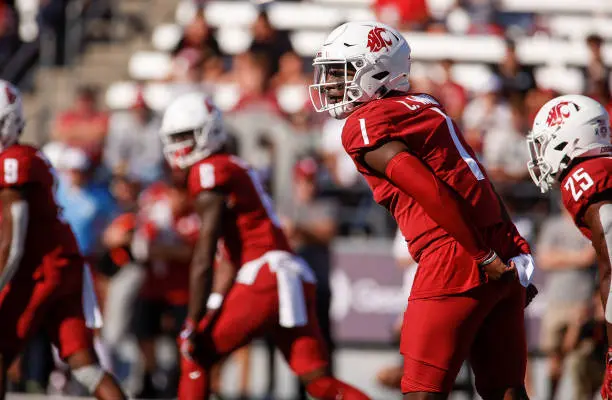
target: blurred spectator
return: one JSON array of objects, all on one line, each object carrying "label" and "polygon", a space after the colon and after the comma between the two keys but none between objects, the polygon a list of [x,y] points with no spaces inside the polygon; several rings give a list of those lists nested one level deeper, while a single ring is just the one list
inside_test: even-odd
[{"label": "blurred spectator", "polygon": [[11,56],[16,50],[19,44],[19,39],[17,35],[17,28],[14,13],[10,6],[2,1],[0,1],[0,72],[9,60]]},{"label": "blurred spectator", "polygon": [[401,30],[424,30],[431,18],[426,0],[375,0],[373,7],[378,20],[386,24]]},{"label": "blurred spectator", "polygon": [[[281,211],[283,227],[296,253],[305,260],[314,272],[317,279],[317,304],[316,311],[320,328],[330,353],[330,357],[333,357],[334,343],[331,330],[330,312],[331,298],[330,276],[332,259],[330,245],[336,233],[336,222],[335,218],[337,205],[331,200],[317,198],[317,180],[319,168],[315,159],[309,157],[301,160],[294,166],[293,196],[292,201],[282,204]],[[307,399],[304,387],[300,384],[300,399]]]},{"label": "blurred spectator", "polygon": [[325,166],[331,174],[335,184],[346,189],[356,184],[361,178],[350,156],[346,153],[342,144],[342,131],[344,126],[345,120],[339,120],[330,118],[325,121],[322,127],[322,135],[320,144],[320,148]]},{"label": "blurred spectator", "polygon": [[202,68],[203,58],[201,52],[192,48],[187,48],[182,50],[173,58],[169,75],[167,79],[172,82],[189,86],[195,86],[202,80]]},{"label": "blurred spectator", "polygon": [[250,51],[255,54],[268,61],[269,65],[265,77],[266,79],[277,73],[279,68],[279,62],[282,55],[293,50],[288,32],[276,30],[270,23],[268,15],[265,11],[261,11],[254,22],[251,28],[253,39],[250,47]]},{"label": "blurred spectator", "polygon": [[452,68],[454,63],[451,59],[441,60],[440,65],[442,68],[442,77],[439,87],[437,91],[439,99],[443,105],[446,112],[450,117],[459,122],[461,118],[468,99],[466,90],[452,79]]},{"label": "blurred spectator", "polygon": [[474,99],[469,102],[464,111],[463,116],[463,130],[465,138],[469,145],[478,153],[482,151],[482,142],[487,132],[492,131],[500,131],[512,124],[512,117],[510,109],[506,101],[500,94],[501,84],[500,80],[494,77],[490,81],[486,83],[481,92]]},{"label": "blurred spectator", "polygon": [[488,0],[458,0],[459,5],[466,10],[469,16],[469,26],[468,33],[473,34],[495,34],[500,35],[504,33],[503,27],[501,27],[495,23],[495,18],[498,11],[496,2]]},{"label": "blurred spectator", "polygon": [[93,259],[101,252],[100,238],[105,227],[111,220],[115,211],[115,203],[106,187],[91,182],[90,178],[93,172],[91,160],[83,150],[76,148],[69,148],[63,152],[60,162],[59,169],[61,174],[57,194],[57,202],[63,209],[64,218],[71,226],[83,255],[94,265]]},{"label": "blurred spectator", "polygon": [[161,143],[158,135],[160,121],[146,103],[143,97],[140,93],[129,113],[116,113],[111,116],[109,126],[109,131],[104,152],[104,164],[115,174],[130,176],[132,180],[141,181],[145,186],[159,179],[162,173],[162,165],[164,161]]},{"label": "blurred spectator", "polygon": [[575,385],[572,399],[581,400],[592,400],[601,386],[605,369],[605,358],[601,356],[607,352],[606,323],[604,315],[604,309],[597,289],[592,301],[592,306],[589,313],[576,324],[572,325],[566,336],[566,340],[564,344],[565,350],[568,354],[568,366]]},{"label": "blurred spectator", "polygon": [[291,51],[282,55],[279,61],[279,69],[277,74],[273,76],[270,82],[270,86],[272,89],[276,89],[285,85],[301,85],[306,86],[311,83],[311,78],[305,75],[303,71],[303,61],[295,52]]},{"label": "blurred spectator", "polygon": [[610,81],[610,74],[612,70],[604,63],[602,51],[603,39],[597,35],[589,35],[586,40],[586,42],[589,52],[589,58],[586,67],[583,67],[584,81],[585,85],[583,91],[586,95],[592,95],[598,91],[602,86],[607,92],[607,96],[609,99]]},{"label": "blurred spectator", "polygon": [[240,98],[233,110],[235,111],[249,109],[260,111],[269,111],[275,113],[280,112],[274,93],[268,90],[267,72],[269,59],[264,58],[263,54],[256,54],[247,52],[234,57],[233,62],[232,69],[229,74],[234,82],[238,85],[240,92]]},{"label": "blurred spectator", "polygon": [[212,86],[223,81],[225,72],[224,68],[223,59],[218,56],[210,57],[204,60],[202,67],[202,77],[201,75],[202,83],[206,86]]},{"label": "blurred spectator", "polygon": [[588,312],[595,289],[595,279],[593,266],[595,261],[595,253],[590,243],[575,226],[569,213],[563,209],[561,215],[548,217],[544,222],[540,232],[536,248],[537,263],[540,269],[547,272],[544,290],[548,304],[542,320],[541,335],[541,348],[548,355],[549,361],[548,374],[550,387],[548,399],[554,399],[562,373],[563,364],[566,354],[563,344],[568,331],[575,328],[574,324],[580,323],[584,316]]},{"label": "blurred spectator", "polygon": [[501,79],[501,91],[506,98],[520,97],[520,101],[526,95],[529,90],[535,88],[535,80],[532,68],[521,65],[516,52],[516,44],[512,41],[506,40],[506,53],[500,63],[494,66],[494,73]]},{"label": "blurred spectator", "polygon": [[85,150],[92,158],[97,158],[100,154],[108,129],[108,117],[107,113],[100,110],[97,105],[98,89],[93,87],[78,87],[75,101],[70,109],[60,114],[56,119],[51,132],[51,138],[62,143]]},{"label": "blurred spectator", "polygon": [[119,213],[131,213],[137,211],[137,201],[141,186],[141,182],[134,180],[130,175],[114,175],[109,186],[110,191],[115,201]]},{"label": "blurred spectator", "polygon": [[529,90],[525,98],[525,104],[526,110],[525,110],[528,120],[528,125],[531,126],[539,110],[544,104],[558,95],[552,90],[545,90],[537,88]]},{"label": "blurred spectator", "polygon": [[488,174],[495,181],[501,183],[514,182],[523,180],[529,176],[527,168],[527,163],[529,159],[526,149],[527,148],[525,136],[529,129],[525,116],[523,104],[519,101],[515,101],[511,107],[511,115],[512,121],[511,125],[503,126],[495,126],[493,129],[486,132],[483,143],[483,159],[485,163]]},{"label": "blurred spectator", "polygon": [[208,25],[203,10],[200,10],[191,22],[186,26],[182,37],[173,52],[176,56],[180,51],[187,49],[192,49],[196,50],[201,58],[205,60],[211,57],[215,57],[221,55],[220,49],[211,29]]}]

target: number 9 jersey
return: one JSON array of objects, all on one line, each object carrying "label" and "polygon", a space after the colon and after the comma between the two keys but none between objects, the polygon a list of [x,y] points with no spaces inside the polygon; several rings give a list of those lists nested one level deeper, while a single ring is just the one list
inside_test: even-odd
[{"label": "number 9 jersey", "polygon": [[592,234],[584,220],[584,216],[586,211],[590,205],[603,200],[609,200],[612,193],[612,157],[607,156],[585,159],[572,167],[563,179],[561,183],[562,200],[565,207],[572,216],[577,226],[587,238],[592,239]]},{"label": "number 9 jersey", "polygon": [[15,144],[5,149],[0,155],[0,189],[13,188],[21,192],[28,204],[30,216],[27,231],[25,250],[19,275],[23,272],[33,273],[35,269],[55,256],[73,256],[80,257],[78,247],[70,226],[62,219],[61,210],[55,199],[55,192],[58,182],[53,168],[43,154],[33,147],[20,144]]},{"label": "number 9 jersey", "polygon": [[291,252],[288,242],[283,232],[278,218],[273,208],[272,203],[255,171],[240,158],[224,153],[217,153],[200,161],[191,167],[188,178],[188,189],[190,194],[194,199],[201,191],[215,191],[225,196],[226,206],[223,217],[223,231],[221,237],[232,262],[236,266],[241,266],[250,261],[257,259],[269,251],[278,250]]}]

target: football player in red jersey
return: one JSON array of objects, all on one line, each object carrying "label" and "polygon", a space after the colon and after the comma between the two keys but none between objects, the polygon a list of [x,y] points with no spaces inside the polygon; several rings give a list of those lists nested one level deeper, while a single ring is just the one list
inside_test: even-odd
[{"label": "football player in red jersey", "polygon": [[[257,175],[244,161],[226,152],[224,146],[226,139],[219,111],[203,93],[189,93],[175,100],[165,112],[160,132],[166,157],[171,166],[189,170],[187,183],[201,226],[191,267],[188,312],[187,320],[179,338],[181,353],[181,377],[179,387],[179,399],[208,399],[210,395],[210,368],[219,360],[262,334],[270,334],[292,369],[303,381],[309,394],[319,400],[368,400],[367,396],[356,389],[332,377],[328,369],[328,354],[316,320],[314,273],[304,262],[293,254],[268,197]],[[228,260],[213,268],[217,246]]]},{"label": "football player in red jersey", "polygon": [[99,399],[122,399],[126,398],[112,376],[100,368],[94,351],[92,331],[87,328],[82,303],[84,262],[70,227],[61,219],[61,210],[54,199],[54,190],[57,183],[53,168],[37,149],[18,142],[24,123],[20,94],[9,82],[0,81],[0,199],[2,210],[0,245],[0,319],[2,326],[0,333],[0,398],[4,398],[6,371],[15,357],[20,353],[28,339],[41,329],[46,331],[62,357],[69,365],[75,378]]},{"label": "football player in red jersey", "polygon": [[409,94],[410,47],[398,31],[377,22],[349,22],[335,29],[328,37],[314,59],[315,83],[310,86],[312,103],[319,112],[327,111],[335,118],[347,118],[342,134],[343,146],[371,188],[375,200],[391,212],[408,242],[410,252],[419,264],[404,317],[400,350],[404,357],[404,372],[401,384],[405,399],[446,399],[464,360],[469,359],[475,374],[477,390],[483,399],[525,399],[526,341],[524,327],[524,307],[536,290],[529,281],[534,267],[528,244],[518,233],[482,167],[456,125],[435,98],[425,94]]},{"label": "football player in red jersey", "polygon": [[[530,157],[528,168],[534,182],[545,193],[558,183],[562,194],[562,200],[565,207],[573,217],[576,225],[592,243],[598,258],[601,300],[605,309],[608,341],[612,336],[612,312],[610,283],[612,244],[612,146],[610,142],[610,118],[604,107],[593,99],[580,95],[564,95],[549,101],[540,109],[534,121],[533,128],[527,138]],[[612,400],[612,347],[608,347],[607,366],[601,393],[603,400]]]}]

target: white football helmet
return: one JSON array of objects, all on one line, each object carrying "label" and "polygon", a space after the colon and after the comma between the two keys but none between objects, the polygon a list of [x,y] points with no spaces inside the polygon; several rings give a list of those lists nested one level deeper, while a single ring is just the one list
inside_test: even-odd
[{"label": "white football helmet", "polygon": [[608,113],[600,103],[588,97],[580,95],[564,95],[549,101],[540,109],[534,121],[533,127],[527,138],[527,142],[530,158],[528,165],[529,172],[535,184],[541,189],[543,193],[549,190],[555,182],[559,180],[563,172],[574,158],[589,157],[612,153],[612,146],[610,142],[610,122]]},{"label": "white football helmet", "polygon": [[23,114],[21,96],[18,89],[9,82],[0,79],[0,152],[8,147],[16,143],[25,125],[25,120]]},{"label": "white football helmet", "polygon": [[165,111],[160,131],[160,136],[163,144],[164,154],[169,164],[173,167],[184,169],[209,156],[219,150],[226,141],[226,135],[223,126],[222,116],[220,111],[206,94],[198,92],[183,95],[174,100]]},{"label": "white football helmet", "polygon": [[408,91],[409,87],[410,58],[411,50],[405,39],[397,30],[378,22],[348,22],[335,29],[327,38],[314,59],[314,84],[310,85],[310,95],[313,105],[317,112],[328,111],[333,118],[344,119],[359,106],[373,100],[383,97],[391,90]]}]

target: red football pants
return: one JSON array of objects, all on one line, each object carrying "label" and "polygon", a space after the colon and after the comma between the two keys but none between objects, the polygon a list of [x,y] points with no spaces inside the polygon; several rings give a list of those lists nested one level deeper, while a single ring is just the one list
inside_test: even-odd
[{"label": "red football pants", "polygon": [[463,362],[468,358],[474,371],[477,391],[482,395],[498,390],[523,385],[526,367],[526,342],[524,326],[524,308],[525,290],[517,280],[501,282],[490,282],[462,294],[415,300],[410,300],[404,316],[400,349],[404,357],[404,374],[402,380],[402,392],[422,392],[449,393]]},{"label": "red football pants", "polygon": [[296,375],[300,376],[328,366],[328,353],[319,329],[315,311],[315,285],[304,283],[304,290],[308,313],[308,324],[302,327],[284,328],[279,325],[279,302],[275,276],[265,266],[260,272],[255,285],[235,284],[226,298],[214,321],[203,320],[198,327],[199,333],[196,339],[197,351],[194,362],[181,358],[181,376],[179,388],[179,399],[186,400],[206,398],[209,388],[208,371],[213,364],[258,337],[269,335],[279,349]]},{"label": "red football pants", "polygon": [[78,351],[93,348],[93,335],[91,330],[86,327],[82,301],[83,262],[79,257],[72,260],[65,260],[67,265],[56,267],[47,265],[33,278],[28,279],[18,273],[14,280],[0,292],[0,320],[3,326],[0,330],[0,351],[7,367],[22,350],[28,339],[41,329],[45,329],[53,344],[58,348],[60,356],[65,359]]}]

